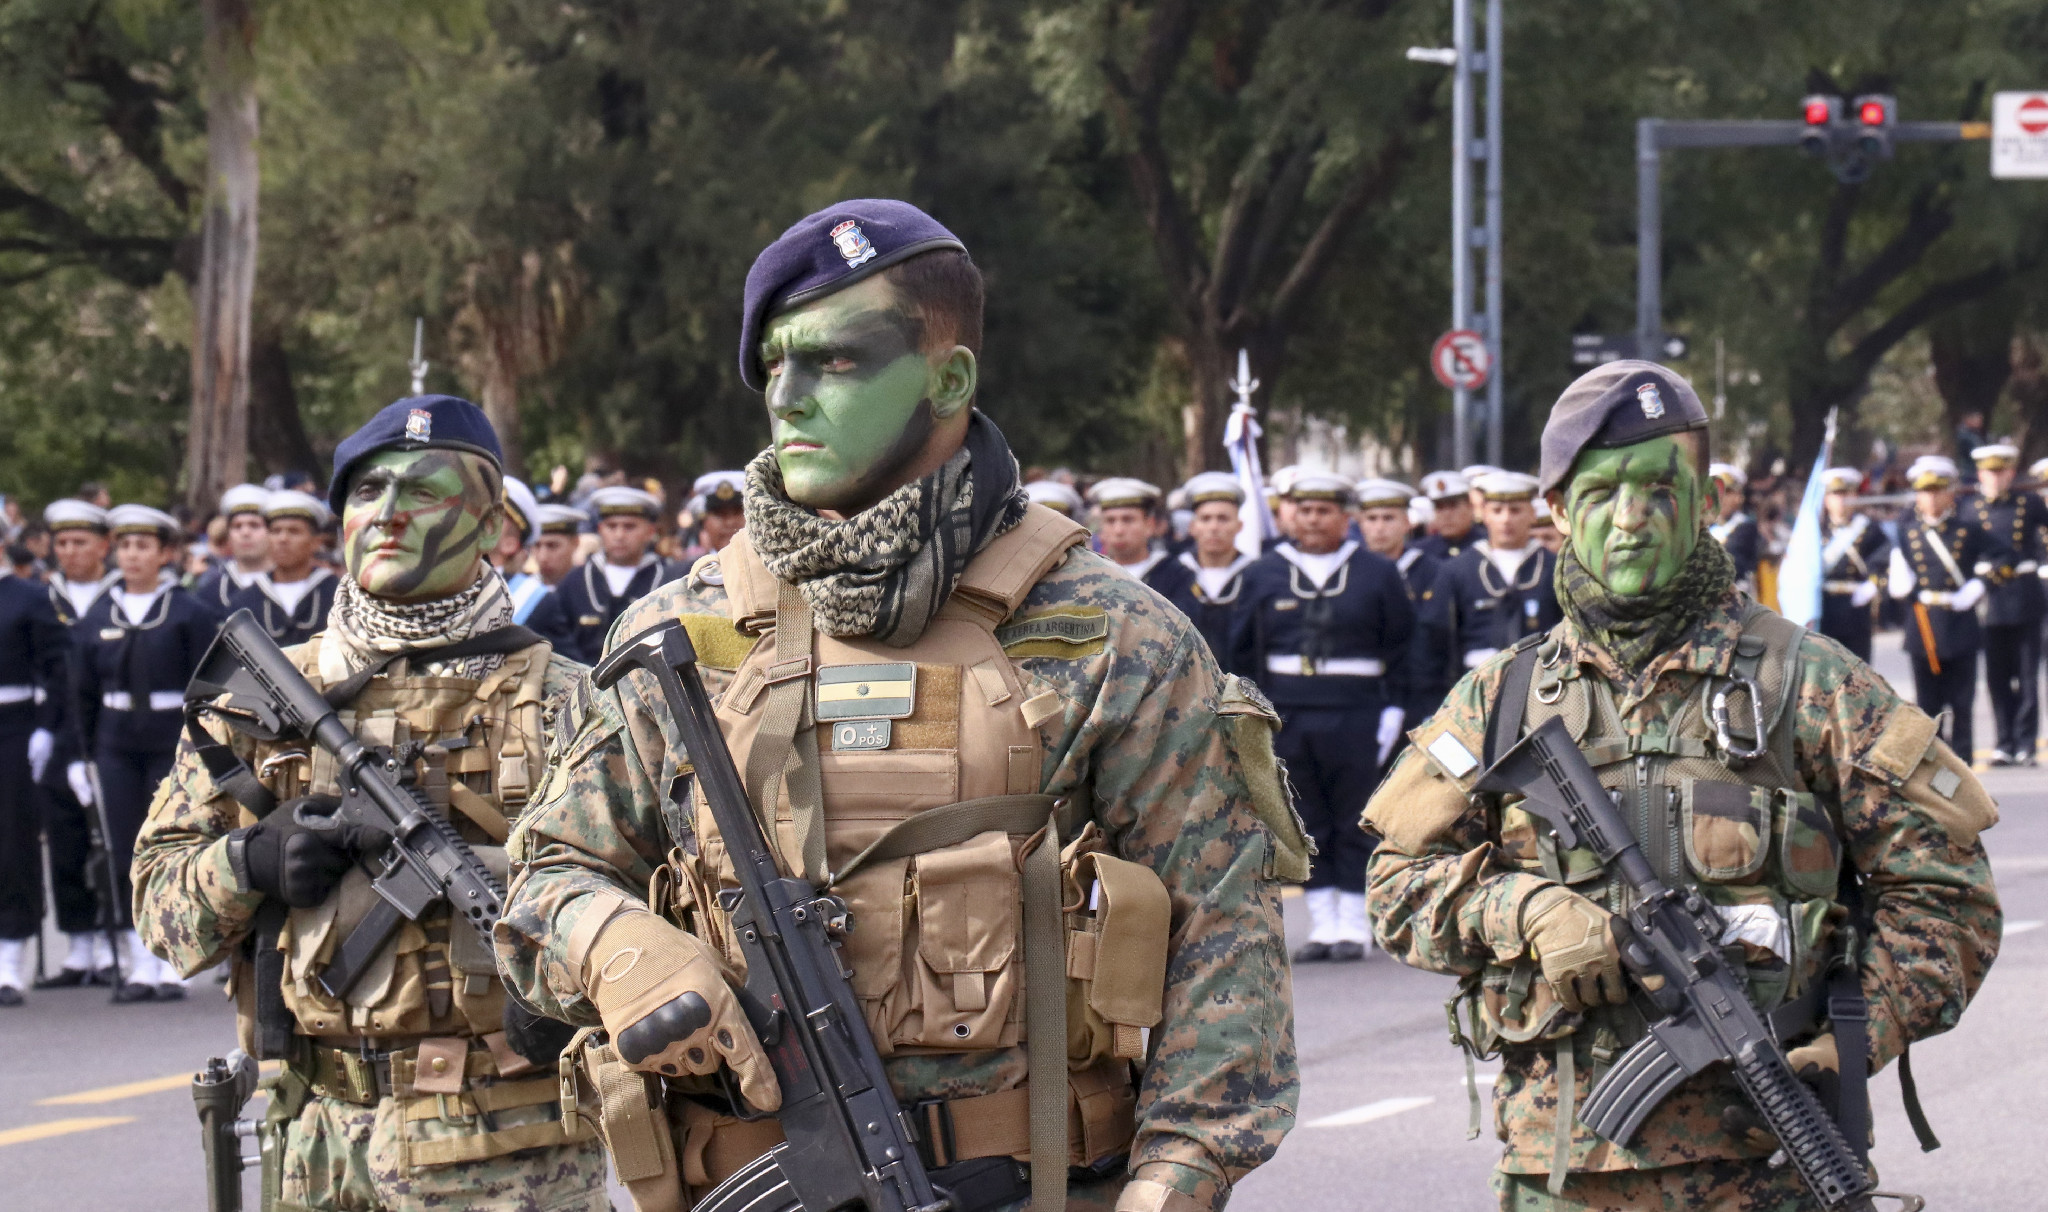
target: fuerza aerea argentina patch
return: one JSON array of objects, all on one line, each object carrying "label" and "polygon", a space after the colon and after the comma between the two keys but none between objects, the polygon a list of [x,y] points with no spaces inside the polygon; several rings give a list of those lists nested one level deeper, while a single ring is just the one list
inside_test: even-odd
[{"label": "fuerza aerea argentina patch", "polygon": [[1068,606],[1009,621],[995,628],[995,637],[1010,657],[1017,658],[1038,656],[1071,659],[1093,655],[1103,650],[1109,627],[1108,617],[1102,607]]}]

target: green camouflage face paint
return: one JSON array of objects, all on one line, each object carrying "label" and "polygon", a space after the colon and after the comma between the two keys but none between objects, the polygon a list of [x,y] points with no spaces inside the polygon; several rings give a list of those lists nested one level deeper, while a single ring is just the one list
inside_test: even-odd
[{"label": "green camouflage face paint", "polygon": [[1579,562],[1612,593],[1621,596],[1640,596],[1669,584],[1685,565],[1701,532],[1710,491],[1694,467],[1692,451],[1669,436],[1615,449],[1584,451],[1574,468],[1565,497],[1568,539]]},{"label": "green camouflage face paint", "polygon": [[364,591],[398,601],[426,600],[458,592],[473,583],[502,528],[501,478],[496,468],[482,456],[442,449],[385,451],[365,459],[354,471],[341,522],[344,560],[349,574]]}]

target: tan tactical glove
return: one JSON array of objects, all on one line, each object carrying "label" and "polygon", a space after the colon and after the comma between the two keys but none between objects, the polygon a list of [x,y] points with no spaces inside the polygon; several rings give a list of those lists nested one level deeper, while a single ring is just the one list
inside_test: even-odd
[{"label": "tan tactical glove", "polygon": [[1523,937],[1561,1003],[1569,1011],[1582,1012],[1601,1003],[1624,1004],[1629,994],[1612,930],[1612,915],[1599,905],[1559,885],[1547,885],[1524,901],[1521,911]]},{"label": "tan tactical glove", "polygon": [[780,1108],[781,1095],[776,1077],[713,952],[704,943],[649,911],[623,912],[603,926],[584,957],[581,978],[621,1058],[633,1069],[670,1075],[714,1073],[722,1062],[733,1071],[746,1102],[757,1111],[771,1112]]}]

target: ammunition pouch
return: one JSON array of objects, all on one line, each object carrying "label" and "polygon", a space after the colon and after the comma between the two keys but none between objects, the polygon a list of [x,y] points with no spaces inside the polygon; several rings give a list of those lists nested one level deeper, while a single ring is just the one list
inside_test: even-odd
[{"label": "ammunition pouch", "polygon": [[1162,881],[1151,868],[1115,857],[1102,850],[1101,831],[1092,821],[1062,854],[1063,907],[1067,929],[1067,1046],[1069,1066],[1080,1071],[1110,1060],[1143,1061],[1147,1031],[1161,1020],[1171,916],[1170,896]]}]

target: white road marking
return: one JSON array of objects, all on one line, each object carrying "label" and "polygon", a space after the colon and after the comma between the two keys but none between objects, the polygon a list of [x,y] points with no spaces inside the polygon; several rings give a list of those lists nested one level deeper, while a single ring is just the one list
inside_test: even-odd
[{"label": "white road marking", "polygon": [[1431,1097],[1401,1097],[1380,1100],[1308,1122],[1304,1127],[1321,1128],[1352,1126],[1392,1116],[1433,1103],[1435,1099]]},{"label": "white road marking", "polygon": [[2042,927],[2045,923],[2041,920],[2008,921],[2004,926],[2003,933],[2006,937],[2027,932]]}]

